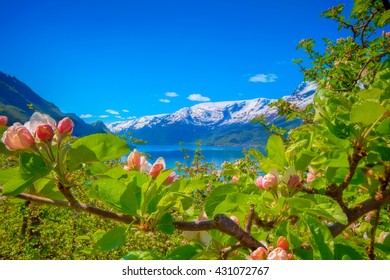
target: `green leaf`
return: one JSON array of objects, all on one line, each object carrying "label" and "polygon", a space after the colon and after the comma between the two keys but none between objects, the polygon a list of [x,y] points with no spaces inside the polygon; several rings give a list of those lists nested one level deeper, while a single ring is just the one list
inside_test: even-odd
[{"label": "green leaf", "polygon": [[13,196],[18,194],[24,191],[25,189],[34,184],[34,182],[50,173],[51,169],[50,167],[46,166],[44,161],[38,156],[34,154],[26,153],[22,153],[20,159],[20,167],[11,168],[0,171],[0,183],[3,184],[3,195],[8,196]]},{"label": "green leaf", "polygon": [[308,151],[302,151],[301,153],[300,151],[296,157],[295,165],[295,169],[298,170],[303,171],[307,169],[307,168],[310,164],[311,160],[315,158],[317,155],[318,154]]},{"label": "green leaf", "polygon": [[287,200],[290,206],[302,212],[311,214],[323,217],[332,221],[336,221],[342,224],[347,224],[347,217],[340,207],[337,202],[327,196],[315,194],[314,195],[308,194],[300,197],[296,197],[288,198]]},{"label": "green leaf", "polygon": [[52,199],[63,200],[64,198],[63,194],[59,191],[57,186],[55,182],[51,179],[45,178],[41,178],[34,183],[35,190],[37,195]]},{"label": "green leaf", "polygon": [[126,214],[135,215],[138,209],[139,205],[136,195],[137,187],[135,183],[126,185],[118,180],[112,179],[101,179],[96,181],[92,185],[92,195],[101,200],[105,202],[117,210],[121,212]]},{"label": "green leaf", "polygon": [[124,155],[130,152],[130,150],[126,142],[122,139],[116,136],[109,134],[93,134],[79,139],[72,143],[69,153],[69,157],[72,165],[76,165],[80,163],[95,161],[105,161],[119,158]]},{"label": "green leaf", "polygon": [[276,163],[277,163],[282,167],[284,166],[286,162],[285,153],[285,149],[283,140],[280,136],[276,135],[271,135],[267,143],[266,151],[269,158]]},{"label": "green leaf", "polygon": [[223,185],[215,188],[213,189],[205,200],[205,210],[206,214],[210,217],[213,216],[214,211],[216,207],[226,199],[227,195],[231,193],[236,192],[236,188],[232,185],[230,184],[226,184],[228,185]]},{"label": "green leaf", "polygon": [[126,228],[124,227],[117,227],[112,229],[103,235],[103,237],[98,240],[93,250],[95,252],[103,251],[104,252],[110,251],[116,247],[123,245],[125,243],[126,239],[125,240]]},{"label": "green leaf", "polygon": [[380,123],[378,127],[377,128],[377,132],[381,135],[389,135],[390,133],[390,117],[387,117],[386,119],[381,122]]},{"label": "green leaf", "polygon": [[318,251],[322,260],[329,260],[334,259],[332,249],[333,239],[331,234],[328,228],[315,218],[311,216],[307,215],[301,215],[301,217],[309,228],[312,238],[314,246]]},{"label": "green leaf", "polygon": [[174,260],[189,260],[191,259],[197,254],[203,250],[203,247],[198,243],[192,243],[194,244],[189,244],[175,248],[170,252],[168,254],[165,259]]},{"label": "green leaf", "polygon": [[362,99],[367,100],[375,101],[379,101],[380,97],[383,92],[381,89],[375,88],[371,88],[373,89],[369,89],[363,90],[357,93],[357,95],[361,97]]},{"label": "green leaf", "polygon": [[171,234],[174,232],[175,228],[173,224],[173,218],[171,214],[169,213],[164,213],[158,222],[157,225],[156,229],[162,232],[167,234]]},{"label": "green leaf", "polygon": [[378,26],[380,27],[384,27],[390,19],[390,10],[388,10],[384,12],[381,17],[379,21],[378,22]]},{"label": "green leaf", "polygon": [[101,162],[94,162],[89,168],[89,172],[94,175],[100,175],[106,173],[109,169],[109,167],[105,164]]},{"label": "green leaf", "polygon": [[29,153],[22,153],[20,159],[20,172],[23,177],[27,179],[34,178],[36,180],[47,175],[51,170],[51,169],[48,165],[47,167],[45,162],[42,158],[37,155]]},{"label": "green leaf", "polygon": [[152,252],[148,251],[131,251],[131,252],[122,258],[122,259],[127,260],[161,260],[161,257]]},{"label": "green leaf", "polygon": [[365,101],[365,102],[360,103],[353,106],[350,116],[352,122],[357,123],[361,123],[366,126],[367,126],[374,123],[379,117],[383,115],[386,111],[385,107],[380,104],[373,102],[369,101]]},{"label": "green leaf", "polygon": [[166,181],[169,176],[173,171],[173,169],[166,169],[168,170],[163,170],[156,178],[155,180],[158,187],[159,187]]},{"label": "green leaf", "polygon": [[335,244],[334,249],[334,259],[339,260],[360,260],[364,259],[363,256],[352,247],[344,244]]}]

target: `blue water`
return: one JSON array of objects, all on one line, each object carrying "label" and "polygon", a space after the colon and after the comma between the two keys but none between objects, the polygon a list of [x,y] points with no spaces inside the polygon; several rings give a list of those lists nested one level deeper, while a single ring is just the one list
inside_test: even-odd
[{"label": "blue water", "polygon": [[[159,157],[163,157],[166,163],[167,168],[175,168],[177,162],[188,164],[192,163],[193,159],[194,152],[196,149],[196,145],[183,145],[183,148],[188,150],[189,159],[184,159],[185,155],[180,149],[180,145],[140,145],[136,147],[138,151],[147,153],[153,158],[148,161],[152,163]],[[205,157],[204,161],[213,163],[219,168],[224,161],[234,162],[236,160],[244,157],[244,155],[241,148],[225,147],[205,146],[201,146],[201,154]]]}]

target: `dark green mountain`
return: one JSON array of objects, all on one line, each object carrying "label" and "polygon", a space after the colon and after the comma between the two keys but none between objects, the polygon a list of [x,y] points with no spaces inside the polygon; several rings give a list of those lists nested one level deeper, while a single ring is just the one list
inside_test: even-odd
[{"label": "dark green mountain", "polygon": [[29,120],[30,117],[35,111],[47,114],[54,118],[57,122],[66,116],[70,117],[75,124],[74,133],[75,136],[83,136],[96,133],[109,133],[109,131],[102,122],[99,122],[91,125],[86,123],[76,115],[72,113],[63,113],[57,106],[50,102],[49,102],[42,98],[25,84],[14,77],[6,74],[0,71],[0,115],[4,115],[8,117],[9,121],[9,125],[15,122],[23,123]]}]

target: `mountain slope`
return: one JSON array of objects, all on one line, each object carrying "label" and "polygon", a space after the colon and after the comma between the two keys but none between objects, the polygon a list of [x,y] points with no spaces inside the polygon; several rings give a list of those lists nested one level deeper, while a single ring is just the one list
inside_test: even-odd
[{"label": "mountain slope", "polygon": [[47,114],[54,118],[57,122],[65,116],[69,116],[75,124],[74,133],[75,136],[82,136],[97,133],[110,133],[103,123],[92,125],[86,123],[76,115],[71,113],[67,114],[63,113],[58,107],[42,98],[28,87],[28,86],[17,79],[0,71],[0,114],[8,116],[9,124],[16,122],[24,123],[29,120],[30,116],[36,111]]},{"label": "mountain slope", "polygon": [[[221,102],[211,102],[201,103],[191,107],[183,108],[171,114],[151,116],[147,116],[128,121],[111,123],[107,126],[112,132],[122,134],[129,132],[133,132],[135,137],[146,140],[150,144],[160,145],[167,144],[176,144],[181,141],[187,143],[193,143],[200,139],[204,140],[202,144],[209,145],[246,146],[260,146],[264,144],[269,135],[259,124],[251,124],[250,121],[261,114],[265,115],[268,121],[273,122],[281,126],[289,128],[298,125],[300,121],[296,120],[286,123],[283,118],[278,117],[275,108],[271,108],[267,105],[274,99],[256,98],[258,99]],[[312,102],[316,86],[314,83],[301,83],[291,96],[284,97],[284,99],[297,104],[301,108]]]}]

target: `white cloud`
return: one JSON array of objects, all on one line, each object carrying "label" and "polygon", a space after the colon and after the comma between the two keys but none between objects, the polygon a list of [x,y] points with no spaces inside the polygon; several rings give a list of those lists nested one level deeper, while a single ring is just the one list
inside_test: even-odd
[{"label": "white cloud", "polygon": [[91,114],[82,114],[81,113],[80,118],[86,118],[84,119],[88,118],[92,118],[94,116]]},{"label": "white cloud", "polygon": [[117,115],[117,116],[114,117],[120,119],[125,119],[121,116]]},{"label": "white cloud", "polygon": [[110,114],[117,115],[119,115],[119,112],[116,111],[111,109],[108,109],[104,111],[108,113]]},{"label": "white cloud", "polygon": [[178,97],[179,95],[175,92],[167,92],[164,94],[168,97]]},{"label": "white cloud", "polygon": [[263,83],[267,83],[276,82],[276,81],[278,77],[274,74],[257,74],[251,77],[250,77],[249,81],[257,83],[258,82]]},{"label": "white cloud", "polygon": [[101,118],[108,118],[110,116],[106,115],[101,115],[97,117]]},{"label": "white cloud", "polygon": [[122,112],[129,113],[129,110],[125,109],[123,109]]},{"label": "white cloud", "polygon": [[202,96],[201,94],[192,94],[187,97],[187,98],[192,101],[205,102],[211,101],[209,97]]},{"label": "white cloud", "polygon": [[165,103],[170,103],[170,100],[168,99],[159,99],[160,102]]},{"label": "white cloud", "polygon": [[136,119],[136,116],[130,116],[125,119],[129,119],[128,120]]}]

